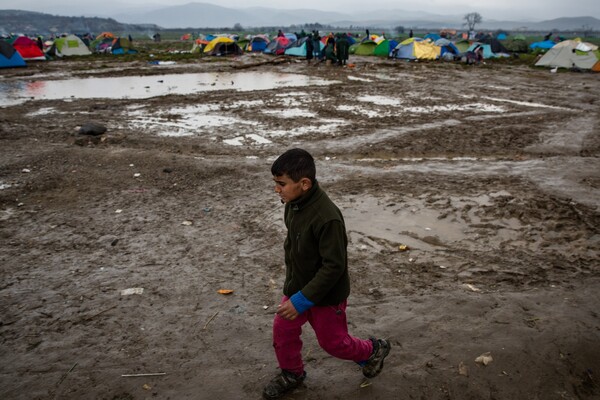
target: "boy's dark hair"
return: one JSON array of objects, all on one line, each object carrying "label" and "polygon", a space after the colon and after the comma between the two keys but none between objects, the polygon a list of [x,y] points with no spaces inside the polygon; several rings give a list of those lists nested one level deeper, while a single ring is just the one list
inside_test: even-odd
[{"label": "boy's dark hair", "polygon": [[304,177],[309,178],[313,184],[316,178],[316,169],[313,157],[306,150],[295,148],[287,151],[278,157],[272,165],[271,172],[273,176],[281,176],[286,175],[295,182],[299,182]]}]

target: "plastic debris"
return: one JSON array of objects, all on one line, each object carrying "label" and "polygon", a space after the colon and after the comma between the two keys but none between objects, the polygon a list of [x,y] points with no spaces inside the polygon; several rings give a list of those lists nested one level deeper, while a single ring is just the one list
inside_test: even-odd
[{"label": "plastic debris", "polygon": [[143,294],[144,288],[138,287],[136,288],[129,288],[121,290],[121,292],[120,292],[122,296],[134,295],[135,294]]},{"label": "plastic debris", "polygon": [[114,211],[116,212],[115,213],[119,214],[122,213],[123,210],[122,209],[118,209]]},{"label": "plastic debris", "polygon": [[264,305],[263,308],[265,310],[266,310],[270,307],[268,305]]},{"label": "plastic debris", "polygon": [[228,295],[233,293],[234,291],[235,290],[227,289],[219,289],[218,292],[219,294]]},{"label": "plastic debris", "polygon": [[468,367],[461,361],[459,364],[458,369],[459,375],[466,376],[470,375],[469,374],[468,371]]},{"label": "plastic debris", "polygon": [[360,385],[361,388],[364,388],[369,386],[372,385],[372,381],[371,383],[368,379],[365,379]]},{"label": "plastic debris", "polygon": [[149,61],[148,64],[155,65],[174,65],[177,63],[174,61]]},{"label": "plastic debris", "polygon": [[142,175],[139,173],[134,173],[134,177],[139,177]]},{"label": "plastic debris", "polygon": [[189,226],[193,225],[193,222],[188,220],[184,221],[180,224],[185,226]]},{"label": "plastic debris", "polygon": [[24,173],[29,173],[32,171],[29,169],[25,168],[21,171]]},{"label": "plastic debris", "polygon": [[485,367],[493,361],[492,355],[491,357],[491,352],[487,352],[485,353],[484,353],[475,359],[475,362],[479,364],[483,364]]},{"label": "plastic debris", "polygon": [[399,245],[398,249],[400,250],[398,251],[406,251],[410,248],[406,245],[404,244],[400,244],[402,245]]},{"label": "plastic debris", "polygon": [[474,292],[481,292],[481,289],[478,288],[471,284],[464,284],[463,286]]}]

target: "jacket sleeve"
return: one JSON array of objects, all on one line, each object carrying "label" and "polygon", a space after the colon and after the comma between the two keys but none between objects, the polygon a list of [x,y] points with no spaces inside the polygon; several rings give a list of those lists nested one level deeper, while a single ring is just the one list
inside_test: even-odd
[{"label": "jacket sleeve", "polygon": [[322,260],[322,264],[313,279],[310,280],[301,291],[308,300],[317,305],[336,284],[345,272],[347,267],[346,237],[345,228],[342,222],[337,220],[332,220],[323,225],[318,234],[318,239],[319,253]]}]

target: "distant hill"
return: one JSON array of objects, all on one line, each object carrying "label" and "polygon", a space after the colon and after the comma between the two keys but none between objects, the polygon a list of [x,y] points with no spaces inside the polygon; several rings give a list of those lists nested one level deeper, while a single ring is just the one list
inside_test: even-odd
[{"label": "distant hill", "polygon": [[[134,13],[114,15],[116,19],[130,23],[151,23],[167,28],[214,28],[231,27],[238,23],[244,27],[279,26],[283,27],[315,23],[340,27],[369,27],[385,29],[392,29],[397,26],[411,27],[425,29],[455,28],[459,29],[463,28],[463,14],[443,15],[419,11],[410,11],[398,9],[389,9],[385,10],[369,9],[354,15],[342,12],[328,12],[310,9],[285,10],[261,7],[239,8],[231,8],[197,2],[183,5],[167,7]],[[511,30],[525,28],[530,31],[563,30],[595,30],[600,31],[600,20],[592,17],[561,18],[548,21],[499,21],[487,18],[483,14],[483,22],[477,28],[482,29],[502,29]]]},{"label": "distant hill", "polygon": [[[399,26],[416,29],[433,30],[444,28],[464,29],[462,15],[441,15],[424,12],[414,12],[396,9],[385,10],[369,10],[356,15],[307,9],[287,10],[259,7],[234,9],[203,3],[190,3],[185,5],[166,7],[158,9],[138,9],[125,14],[110,15],[112,18],[59,16],[35,12],[12,10],[0,10],[0,33],[13,33],[42,34],[70,32],[77,33],[112,31],[110,32],[152,33],[162,29],[230,28],[237,24],[245,28],[258,27],[285,27],[316,23],[342,28],[362,28],[368,27],[388,33]],[[560,18],[541,22],[525,21],[497,21],[483,16],[483,22],[475,28],[481,30],[520,30],[534,32],[544,32],[553,30],[583,32],[600,31],[600,20],[593,17]]]},{"label": "distant hill", "polygon": [[50,34],[71,33],[77,33],[81,34],[89,32],[98,33],[107,31],[112,32],[128,32],[132,33],[141,32],[155,32],[160,29],[155,25],[145,25],[141,24],[137,25],[121,23],[109,18],[85,17],[72,17],[58,16],[35,12],[15,10],[0,10],[0,33],[5,34],[11,33],[38,34],[46,35]]},{"label": "distant hill", "polygon": [[192,28],[211,27],[216,28],[231,27],[238,23],[245,27],[274,26],[286,26],[316,22],[323,23],[349,17],[345,14],[305,9],[287,10],[259,7],[254,7],[239,9],[229,8],[206,3],[190,3],[185,5],[172,6],[135,14],[116,14],[114,18],[131,23],[153,23],[166,28]]},{"label": "distant hill", "polygon": [[600,30],[600,20],[593,17],[576,17],[572,18],[561,18],[539,22],[532,25],[536,28],[542,30],[550,30],[554,29],[563,30],[567,30],[576,29],[581,30],[582,28],[586,28],[586,31],[592,29],[597,31]]}]

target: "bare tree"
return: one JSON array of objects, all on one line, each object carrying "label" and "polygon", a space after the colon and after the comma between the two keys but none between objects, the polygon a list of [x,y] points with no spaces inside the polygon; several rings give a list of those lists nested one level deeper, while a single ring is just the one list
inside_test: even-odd
[{"label": "bare tree", "polygon": [[474,31],[476,25],[481,23],[482,21],[482,17],[479,13],[475,12],[473,12],[465,15],[463,18],[465,21],[464,26],[467,26],[469,31]]}]

